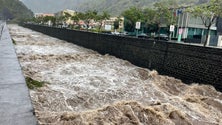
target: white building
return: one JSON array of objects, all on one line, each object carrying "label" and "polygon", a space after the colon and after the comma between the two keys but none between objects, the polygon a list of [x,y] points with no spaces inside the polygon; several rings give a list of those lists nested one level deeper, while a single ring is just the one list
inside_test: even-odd
[{"label": "white building", "polygon": [[[175,39],[177,39],[179,35],[179,31],[182,31],[182,38],[183,40],[187,40],[187,42],[193,42],[202,43],[205,41],[207,32],[207,28],[203,23],[203,22],[200,17],[195,17],[190,13],[186,12],[184,8],[180,8],[176,10],[177,14],[176,13],[177,18],[178,18],[176,23],[174,32],[173,32],[171,37]],[[208,34],[212,37],[209,37],[208,41],[208,45],[212,44],[211,45],[215,46],[216,43],[209,43],[209,41],[213,41],[214,42],[213,37],[215,37],[217,34],[216,19],[214,23],[211,27],[210,30],[210,34]],[[178,12],[179,10],[179,14]]]}]

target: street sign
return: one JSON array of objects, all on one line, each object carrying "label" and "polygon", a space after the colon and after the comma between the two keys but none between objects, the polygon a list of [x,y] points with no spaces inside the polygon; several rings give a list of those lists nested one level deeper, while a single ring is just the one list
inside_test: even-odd
[{"label": "street sign", "polygon": [[180,27],[178,34],[179,34],[178,37],[178,42],[181,42],[183,31],[182,27],[181,29]]},{"label": "street sign", "polygon": [[105,30],[107,31],[111,31],[112,27],[111,25],[105,25]]},{"label": "street sign", "polygon": [[170,32],[174,32],[175,26],[174,25],[170,25]]},{"label": "street sign", "polygon": [[183,33],[183,29],[181,27],[179,30],[179,34],[182,34]]},{"label": "street sign", "polygon": [[141,28],[141,22],[136,22],[136,27],[134,28],[139,29]]}]

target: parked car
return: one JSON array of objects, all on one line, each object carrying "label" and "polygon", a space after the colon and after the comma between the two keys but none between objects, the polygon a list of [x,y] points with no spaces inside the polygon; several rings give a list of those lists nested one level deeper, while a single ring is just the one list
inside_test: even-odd
[{"label": "parked car", "polygon": [[138,38],[150,38],[147,34],[143,33],[141,34],[140,35],[139,33]]},{"label": "parked car", "polygon": [[158,34],[160,35],[156,35],[155,38],[155,39],[160,40],[158,39],[162,40],[169,41],[169,36],[165,34]]},{"label": "parked car", "polygon": [[103,34],[110,34],[108,35],[112,34],[111,31],[102,31]]},{"label": "parked car", "polygon": [[128,32],[120,32],[120,35],[123,36],[127,36],[128,34]]},{"label": "parked car", "polygon": [[111,34],[116,35],[120,35],[120,33],[118,32],[111,32]]}]

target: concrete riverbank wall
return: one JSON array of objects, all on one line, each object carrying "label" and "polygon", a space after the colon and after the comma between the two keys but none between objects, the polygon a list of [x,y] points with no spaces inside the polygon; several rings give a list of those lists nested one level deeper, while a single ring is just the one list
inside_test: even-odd
[{"label": "concrete riverbank wall", "polygon": [[160,74],[172,76],[180,79],[187,83],[191,83],[195,82],[203,84],[210,84],[214,86],[218,90],[222,91],[222,49],[216,48],[198,46],[179,43],[168,42],[164,41],[158,41],[126,37],[94,33],[90,32],[80,31],[65,29],[50,27],[29,24],[22,25],[33,30],[38,31],[51,36],[62,39],[87,48],[95,50],[102,54],[109,54],[129,61],[135,65],[151,69],[157,70]]},{"label": "concrete riverbank wall", "polygon": [[31,101],[24,77],[22,73],[21,67],[18,61],[14,46],[6,24],[7,23],[1,22],[0,23],[0,34],[1,32],[0,39],[0,88],[0,124],[3,125],[36,125],[37,121],[34,115],[33,111],[34,111],[32,106]]}]

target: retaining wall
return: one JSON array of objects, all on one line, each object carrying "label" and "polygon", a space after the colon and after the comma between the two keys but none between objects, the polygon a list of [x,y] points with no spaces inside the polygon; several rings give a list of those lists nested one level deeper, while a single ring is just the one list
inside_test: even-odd
[{"label": "retaining wall", "polygon": [[206,47],[190,45],[170,42],[141,39],[125,37],[103,34],[80,31],[50,27],[35,25],[27,24],[23,26],[37,31],[38,31],[51,36],[65,40],[84,47],[95,50],[102,54],[107,54],[113,55],[120,58],[125,59],[138,66],[157,70],[160,74],[172,76],[180,79],[187,83],[195,82],[205,84],[210,84],[214,86],[218,90],[222,91],[222,49]]},{"label": "retaining wall", "polygon": [[1,22],[0,23],[0,33],[2,33],[0,39],[0,124],[3,125],[37,125],[37,120],[35,116],[34,115],[34,111],[32,106],[28,88],[27,89],[26,83],[24,77],[22,73],[21,67],[18,61],[12,41],[7,27],[5,23]]}]

